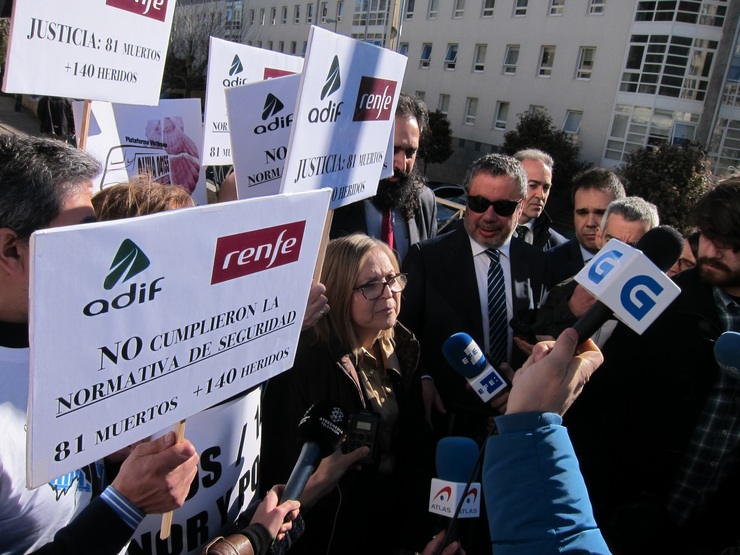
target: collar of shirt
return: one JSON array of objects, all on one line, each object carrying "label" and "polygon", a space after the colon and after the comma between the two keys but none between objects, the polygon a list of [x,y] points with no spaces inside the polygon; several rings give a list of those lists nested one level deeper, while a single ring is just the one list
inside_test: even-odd
[{"label": "collar of shirt", "polygon": [[[468,236],[471,246],[473,257],[476,257],[487,250],[487,247],[482,246],[469,236]],[[510,253],[511,239],[508,239],[505,244],[498,248],[501,255],[507,258],[505,259],[510,259]]]},{"label": "collar of shirt", "polygon": [[586,249],[579,243],[579,246],[584,263],[584,265],[588,263],[595,255],[596,254],[592,253]]}]

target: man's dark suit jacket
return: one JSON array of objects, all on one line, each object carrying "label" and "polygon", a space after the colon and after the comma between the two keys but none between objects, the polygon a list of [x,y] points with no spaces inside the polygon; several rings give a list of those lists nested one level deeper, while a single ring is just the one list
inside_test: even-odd
[{"label": "man's dark suit jacket", "polygon": [[[403,263],[403,271],[408,273],[409,281],[403,295],[399,320],[415,333],[421,344],[420,372],[431,375],[449,413],[456,404],[480,412],[486,410],[486,405],[482,403],[475,393],[466,389],[464,380],[447,363],[442,353],[443,342],[456,332],[467,332],[482,348],[485,344],[480,302],[473,258],[468,235],[461,221],[453,230],[436,238],[413,245]],[[510,252],[514,315],[526,319],[538,308],[549,279],[549,268],[543,251],[513,237]],[[519,368],[526,358],[514,345],[512,367]],[[438,433],[443,431],[434,423]]]},{"label": "man's dark suit jacket", "polygon": [[568,241],[566,237],[551,228],[552,221],[548,215],[543,212],[535,221],[532,231],[533,233],[533,246],[545,250],[551,249]]},{"label": "man's dark suit jacket", "polygon": [[[424,186],[420,193],[420,207],[411,219],[407,220],[408,230],[409,246],[426,239],[435,237],[437,233],[436,208],[436,197],[429,187]],[[342,207],[334,211],[330,235],[332,239],[358,232],[368,234],[367,225],[365,219],[365,204],[372,202],[372,199],[366,199]]]},{"label": "man's dark suit jacket", "polygon": [[547,284],[550,289],[557,284],[578,273],[584,267],[584,261],[578,241],[574,238],[561,245],[547,251],[545,253],[549,260],[551,271],[551,277],[553,281]]}]

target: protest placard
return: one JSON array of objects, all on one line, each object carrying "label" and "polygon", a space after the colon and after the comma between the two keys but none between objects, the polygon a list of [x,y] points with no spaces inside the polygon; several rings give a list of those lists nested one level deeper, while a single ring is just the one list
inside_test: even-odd
[{"label": "protest placard", "polygon": [[[210,41],[204,122],[204,165],[232,165],[232,147],[229,137],[229,124],[224,91],[237,86],[300,72],[303,66],[303,58],[215,38],[211,37]],[[294,98],[289,102],[291,112],[295,102]]]},{"label": "protest placard", "polygon": [[4,92],[54,96],[148,105],[157,105],[176,0],[76,0],[72,3],[55,0],[15,0],[13,10],[3,86]]},{"label": "protest placard", "polygon": [[[189,192],[196,204],[207,204],[205,171],[201,164],[200,146],[203,132],[199,99],[169,99],[160,101],[158,106],[140,106],[99,102],[91,102],[91,118],[85,151],[102,163],[103,171],[94,181],[94,190],[126,181],[140,174],[149,174],[154,181],[179,185]],[[82,117],[82,102],[75,102],[73,106],[76,124]]]},{"label": "protest placard", "polygon": [[298,98],[281,186],[281,192],[294,192],[326,187],[333,188],[330,208],[334,209],[374,195],[385,160],[407,58],[395,52],[333,33],[317,27],[312,27]]},{"label": "protest placard", "polygon": [[29,407],[27,469],[29,487],[36,486],[100,458],[239,393],[292,366],[325,219],[330,190],[274,196],[173,211],[132,219],[39,231],[31,237],[31,387]]},{"label": "protest placard", "polygon": [[226,94],[234,167],[236,173],[238,193],[240,199],[279,193],[289,139],[294,107],[300,82],[300,75],[291,75],[280,78],[257,82],[226,90]]}]

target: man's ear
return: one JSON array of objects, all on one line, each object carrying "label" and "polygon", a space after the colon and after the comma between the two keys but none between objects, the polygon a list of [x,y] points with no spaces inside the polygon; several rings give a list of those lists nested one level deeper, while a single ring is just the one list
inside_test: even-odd
[{"label": "man's ear", "polygon": [[0,228],[0,270],[11,275],[23,273],[25,267],[28,263],[29,244],[27,239],[20,239],[15,231],[8,228]]},{"label": "man's ear", "polygon": [[603,247],[602,241],[603,241],[601,226],[597,226],[596,233],[596,244],[599,250]]}]

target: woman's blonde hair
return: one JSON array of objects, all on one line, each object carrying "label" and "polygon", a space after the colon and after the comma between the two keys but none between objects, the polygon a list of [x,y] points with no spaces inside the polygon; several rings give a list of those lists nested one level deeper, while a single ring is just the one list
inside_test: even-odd
[{"label": "woman's blonde hair", "polygon": [[91,200],[97,217],[99,221],[107,221],[152,214],[174,209],[195,206],[189,193],[181,187],[173,185],[157,183],[148,175],[140,175],[128,182],[106,187],[94,195]]},{"label": "woman's blonde hair", "polygon": [[[319,341],[328,346],[332,336],[338,341],[341,348],[357,355],[362,346],[354,330],[351,315],[351,305],[355,284],[361,268],[372,251],[379,250],[388,256],[395,273],[399,273],[400,269],[395,253],[384,242],[360,233],[357,233],[329,241],[322,270],[321,281],[326,287],[326,294],[331,311],[315,325],[315,332]],[[393,328],[386,330],[382,330],[378,337],[392,339]]]}]

